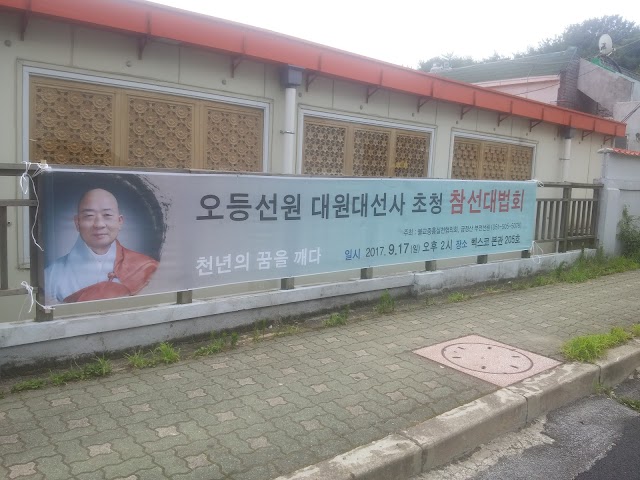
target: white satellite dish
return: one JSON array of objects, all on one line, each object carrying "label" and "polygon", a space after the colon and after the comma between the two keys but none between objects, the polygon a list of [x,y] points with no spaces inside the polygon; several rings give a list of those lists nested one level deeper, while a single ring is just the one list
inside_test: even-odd
[{"label": "white satellite dish", "polygon": [[607,34],[603,34],[599,39],[598,43],[599,49],[601,55],[606,55],[610,54],[613,50],[613,46],[611,37]]}]

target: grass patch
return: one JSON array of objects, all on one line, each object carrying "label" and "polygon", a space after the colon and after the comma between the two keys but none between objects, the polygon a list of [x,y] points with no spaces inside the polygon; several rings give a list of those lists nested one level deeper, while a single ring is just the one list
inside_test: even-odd
[{"label": "grass patch", "polygon": [[616,397],[616,399],[619,403],[628,407],[638,412],[640,412],[640,400],[637,400],[626,397]]},{"label": "grass patch", "polygon": [[258,321],[254,323],[253,337],[252,337],[254,342],[259,342],[263,340],[264,340],[266,330],[267,326],[267,321],[264,319]]},{"label": "grass patch", "polygon": [[326,327],[335,327],[345,325],[347,324],[349,314],[349,310],[346,306],[341,312],[331,314],[329,318],[324,321],[323,324]]},{"label": "grass patch", "polygon": [[36,379],[32,380],[28,380],[16,384],[11,388],[11,392],[14,393],[20,392],[28,390],[35,390],[43,388],[46,384],[46,381],[42,379]]},{"label": "grass patch", "polygon": [[199,348],[194,352],[194,356],[206,356],[216,354],[223,350],[225,347],[225,343],[224,339],[220,338],[215,340],[214,340],[209,344],[205,346]]},{"label": "grass patch", "polygon": [[276,337],[281,337],[294,335],[300,331],[300,327],[297,325],[281,325],[276,331],[274,335]]},{"label": "grass patch", "polygon": [[132,354],[125,354],[125,357],[129,365],[134,368],[147,368],[155,366],[157,362],[152,352],[145,353],[141,350],[137,350]]},{"label": "grass patch", "polygon": [[174,348],[172,344],[167,342],[163,342],[154,349],[155,356],[159,362],[168,364],[177,363],[180,359],[180,350]]},{"label": "grass patch", "polygon": [[640,337],[640,324],[635,324],[631,326],[630,329],[631,334],[635,337]]},{"label": "grass patch", "polygon": [[453,292],[447,297],[447,301],[450,303],[456,303],[464,301],[468,299],[468,296],[461,292]]},{"label": "grass patch", "polygon": [[90,379],[91,378],[101,377],[110,375],[112,371],[112,367],[111,362],[103,357],[98,357],[93,362],[86,364],[80,368],[73,368],[57,374],[52,374],[49,378],[49,382],[53,385],[57,386],[72,382]]},{"label": "grass patch", "polygon": [[389,314],[395,311],[395,301],[388,291],[385,291],[381,296],[375,308],[376,312],[383,314]]},{"label": "grass patch", "polygon": [[562,353],[570,360],[586,362],[592,362],[602,356],[607,349],[623,344],[631,338],[631,334],[619,327],[614,327],[608,334],[595,334],[575,337],[564,343],[562,347]]}]

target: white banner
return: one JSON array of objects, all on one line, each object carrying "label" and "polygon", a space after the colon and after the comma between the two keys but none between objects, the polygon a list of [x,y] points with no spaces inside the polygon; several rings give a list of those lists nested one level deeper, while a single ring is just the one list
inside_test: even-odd
[{"label": "white banner", "polygon": [[535,217],[536,182],[509,182],[413,179],[336,178],[218,174],[198,174],[65,170],[54,170],[45,173],[42,203],[45,250],[45,292],[48,305],[134,295],[178,291],[217,285],[273,279],[401,263],[525,250],[531,246]]}]

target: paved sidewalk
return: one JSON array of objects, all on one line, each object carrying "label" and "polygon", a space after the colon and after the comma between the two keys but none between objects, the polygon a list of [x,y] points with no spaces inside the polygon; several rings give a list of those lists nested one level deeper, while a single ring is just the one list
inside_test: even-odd
[{"label": "paved sidewalk", "polygon": [[604,331],[613,326],[626,326],[639,321],[640,270],[606,277],[581,284],[564,284],[482,296],[465,302],[427,306],[421,299],[391,315],[371,314],[368,318],[341,327],[315,330],[250,345],[217,355],[144,370],[127,370],[106,378],[16,394],[0,399],[0,479],[206,479],[267,480],[326,459],[404,429],[499,389],[493,385],[415,355],[412,350],[474,333],[516,347],[560,360],[558,347],[571,336]]}]

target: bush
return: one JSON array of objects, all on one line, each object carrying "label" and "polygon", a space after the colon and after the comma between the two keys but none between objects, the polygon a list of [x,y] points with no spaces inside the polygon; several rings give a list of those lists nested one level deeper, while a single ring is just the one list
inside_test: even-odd
[{"label": "bush", "polygon": [[631,258],[637,261],[640,260],[640,229],[636,226],[639,218],[629,214],[627,206],[625,206],[622,213],[622,218],[618,224],[619,232],[617,237],[620,241],[622,245],[622,255],[628,258]]}]

